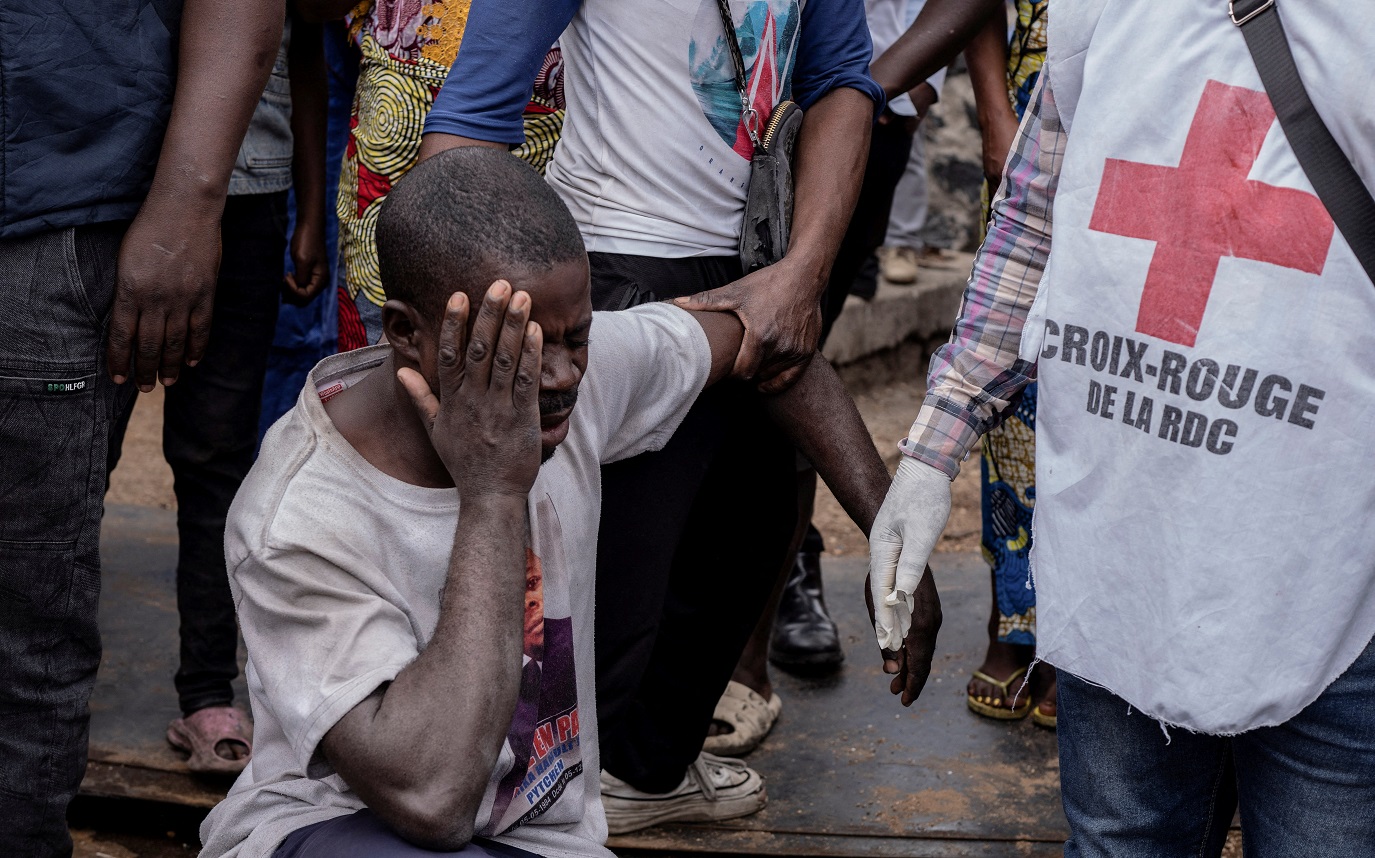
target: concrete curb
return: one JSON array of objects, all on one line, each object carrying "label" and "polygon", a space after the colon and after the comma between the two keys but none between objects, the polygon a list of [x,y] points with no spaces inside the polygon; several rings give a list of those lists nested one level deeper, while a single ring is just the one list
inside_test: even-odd
[{"label": "concrete curb", "polygon": [[881,281],[874,299],[869,302],[850,296],[822,352],[848,381],[864,385],[885,383],[896,373],[910,376],[914,369],[913,360],[921,361],[920,370],[923,374],[930,354],[948,339],[957,314],[973,259],[972,254],[956,253],[939,267],[921,267],[917,283],[911,286],[897,286]]}]

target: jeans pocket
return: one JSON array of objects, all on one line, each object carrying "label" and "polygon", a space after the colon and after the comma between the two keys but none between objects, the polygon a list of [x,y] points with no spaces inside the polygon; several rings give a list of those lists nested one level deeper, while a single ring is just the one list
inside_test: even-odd
[{"label": "jeans pocket", "polygon": [[112,222],[75,228],[64,235],[64,245],[74,297],[96,328],[103,330],[108,320],[113,301],[117,276],[117,263],[120,246],[128,226],[126,222]]},{"label": "jeans pocket", "polygon": [[84,374],[65,371],[0,375],[0,449],[8,451],[0,460],[0,545],[67,546],[75,544],[85,528],[92,525],[87,514],[92,499],[95,464],[103,465],[104,457],[95,455],[99,421],[95,366]]}]

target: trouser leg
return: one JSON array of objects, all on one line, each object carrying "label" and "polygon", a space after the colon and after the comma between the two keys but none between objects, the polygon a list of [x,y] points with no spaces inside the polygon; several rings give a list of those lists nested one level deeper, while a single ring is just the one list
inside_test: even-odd
[{"label": "trouser leg", "polygon": [[729,398],[730,427],[694,500],[683,535],[672,558],[672,568],[653,651],[621,726],[614,761],[603,751],[604,765],[614,774],[645,792],[665,792],[675,787],[701,749],[715,707],[772,592],[778,569],[788,554],[796,519],[795,459],[789,442],[767,417],[753,388],[731,383],[720,391]]},{"label": "trouser leg", "polygon": [[1167,736],[1157,721],[1134,710],[1123,700],[1064,671],[1057,671],[1058,685],[1060,767],[1062,800],[1071,835],[1065,846],[1065,858],[1214,858],[1220,854],[1236,804],[1236,783],[1228,739],[1172,729]]},{"label": "trouser leg", "polygon": [[896,120],[873,127],[868,159],[856,207],[832,266],[830,278],[822,300],[822,327],[821,340],[823,344],[866,262],[878,247],[882,245],[896,186],[902,174],[913,135],[902,122]]},{"label": "trouser leg", "polygon": [[418,847],[405,841],[384,824],[371,810],[366,809],[299,829],[286,838],[273,854],[273,858],[435,858],[442,855],[451,858],[540,858],[536,854],[507,844],[485,838],[476,838],[456,851],[436,852]]},{"label": "trouser leg", "polygon": [[177,600],[180,619],[180,664],[174,680],[183,714],[233,701],[231,682],[237,675],[237,627],[224,561],[224,529],[229,505],[253,462],[266,363],[275,329],[282,280],[286,233],[286,193],[229,196],[222,221],[223,252],[210,338],[204,359],[195,367],[185,368],[176,384],[166,389],[163,440],[165,456],[173,472],[178,508]]},{"label": "trouser leg", "polygon": [[88,702],[101,654],[97,622],[100,575],[99,541],[110,424],[129,392],[110,383],[104,356],[105,335],[122,227],[110,225],[50,232],[25,238],[0,241],[0,605],[0,845],[0,854],[40,858],[72,854],[65,814],[85,771],[89,718]]},{"label": "trouser leg", "polygon": [[1375,718],[1369,702],[1375,697],[1375,642],[1371,643],[1351,667],[1300,714],[1282,725],[1250,731],[1233,739],[1245,849],[1248,858],[1286,858],[1299,855],[1375,855]]},{"label": "trouser leg", "polygon": [[[791,535],[796,500],[781,518],[778,491],[795,492],[793,448],[785,442],[770,448],[759,440],[773,430],[763,419],[757,393],[729,383],[704,393],[665,449],[603,468],[603,508],[599,539],[597,595],[597,683],[602,764],[609,771],[645,792],[664,792],[676,786],[699,751],[714,709],[744,644],[767,601],[775,572],[781,567]],[[721,286],[739,276],[738,261],[728,258],[665,260],[592,253],[593,302],[598,309],[617,309]],[[783,464],[764,472],[749,454],[763,448]],[[776,517],[783,521],[776,539],[769,524]]]},{"label": "trouser leg", "polygon": [[902,176],[897,184],[887,228],[884,244],[893,247],[909,247],[920,250],[925,246],[922,235],[927,218],[929,199],[925,141],[923,135],[919,132],[914,135]]},{"label": "trouser leg", "polygon": [[633,784],[644,779],[640,749],[648,744],[640,734],[643,728],[654,734],[654,713],[646,712],[638,691],[649,667],[661,626],[674,556],[673,547],[683,539],[691,507],[728,425],[720,389],[704,392],[663,450],[635,457],[602,468],[602,510],[598,549],[596,629],[596,683],[602,766]]}]

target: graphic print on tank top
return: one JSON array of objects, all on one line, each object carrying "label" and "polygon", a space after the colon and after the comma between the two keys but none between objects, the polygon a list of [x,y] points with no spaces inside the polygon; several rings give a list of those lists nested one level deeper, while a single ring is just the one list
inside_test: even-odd
[{"label": "graphic print on tank top", "polygon": [[[566,817],[575,822],[583,813],[580,788],[561,802],[583,770],[582,761],[568,570],[563,548],[561,526],[551,498],[547,495],[531,508],[531,549],[527,549],[523,664],[521,687],[506,742],[514,754],[514,765],[499,781],[488,821],[479,833],[488,836],[505,833],[542,816]],[[545,823],[565,820],[548,818]]]},{"label": "graphic print on tank top", "polygon": [[[776,103],[791,98],[791,83],[800,31],[801,13],[798,0],[752,0],[742,3],[737,0],[731,6],[741,52],[746,68],[747,92],[761,123],[765,122]],[[742,119],[741,103],[734,76],[734,67],[717,0],[702,0],[694,22],[688,49],[688,62],[693,90],[706,117],[722,140],[747,162],[753,156],[752,145]],[[721,171],[739,165],[721,165]]]}]

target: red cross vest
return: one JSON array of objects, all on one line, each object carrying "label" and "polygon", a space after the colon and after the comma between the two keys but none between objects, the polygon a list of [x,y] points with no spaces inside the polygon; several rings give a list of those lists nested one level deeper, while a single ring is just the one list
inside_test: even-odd
[{"label": "red cross vest", "polygon": [[[1038,595],[1038,655],[1061,669],[1101,685],[1162,722],[1214,734],[1229,734],[1284,722],[1299,713],[1350,665],[1375,636],[1375,290],[1312,190],[1279,126],[1240,32],[1229,20],[1226,0],[1055,0],[1045,74],[1068,137],[1053,205],[1053,246],[1021,347],[1022,357],[1038,362],[1035,540],[1031,563]],[[1375,20],[1342,0],[1295,0],[1280,6],[1297,64],[1316,106],[1368,185],[1375,188]]]}]

